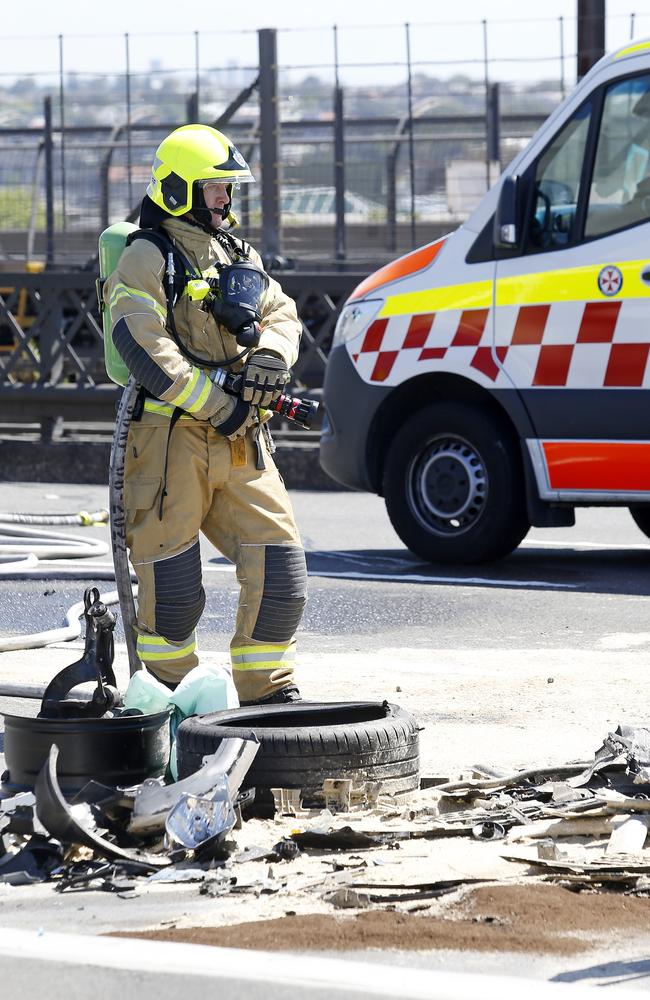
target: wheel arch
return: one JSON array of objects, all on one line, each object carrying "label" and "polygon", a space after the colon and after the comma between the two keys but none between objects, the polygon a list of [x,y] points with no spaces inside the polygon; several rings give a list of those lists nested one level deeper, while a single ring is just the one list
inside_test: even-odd
[{"label": "wheel arch", "polygon": [[463,376],[444,372],[433,372],[417,376],[400,385],[382,401],[374,417],[368,437],[367,466],[373,489],[379,496],[383,495],[382,483],[386,458],[392,442],[401,425],[414,414],[434,402],[464,402],[483,406],[502,421],[509,431],[514,441],[519,443],[524,476],[530,487],[529,477],[533,474],[523,441],[525,437],[534,435],[528,414],[516,390],[494,392]]}]

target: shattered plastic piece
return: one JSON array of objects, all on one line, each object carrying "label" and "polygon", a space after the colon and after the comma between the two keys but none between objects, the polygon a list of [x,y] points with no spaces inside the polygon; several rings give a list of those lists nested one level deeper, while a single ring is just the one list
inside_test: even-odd
[{"label": "shattered plastic piece", "polygon": [[134,861],[119,860],[115,861],[83,860],[67,864],[65,872],[55,885],[55,890],[59,892],[70,891],[87,891],[96,889],[121,893],[135,888],[135,883],[129,883],[118,880],[122,877],[148,874],[151,869],[149,865]]},{"label": "shattered plastic piece", "polygon": [[650,815],[635,815],[628,818],[613,830],[605,850],[606,855],[617,854],[624,854],[628,855],[639,854],[644,846],[650,824]]},{"label": "shattered plastic piece", "polygon": [[280,861],[284,860],[289,861],[293,860],[301,854],[300,849],[297,843],[290,838],[284,838],[275,844],[267,856],[268,860],[276,860]]},{"label": "shattered plastic piece", "polygon": [[237,793],[259,749],[259,742],[255,739],[226,738],[222,741],[215,753],[204,758],[203,765],[198,771],[174,784],[165,786],[154,780],[145,781],[136,791],[132,817],[128,828],[130,833],[140,834],[164,830],[166,817],[183,795],[211,797],[210,794],[225,778],[232,802],[236,797]]},{"label": "shattered plastic piece", "polygon": [[152,882],[176,883],[204,881],[208,873],[206,869],[193,867],[183,867],[171,866],[167,868],[153,873],[147,877],[147,881]]},{"label": "shattered plastic piece", "polygon": [[235,854],[231,859],[233,863],[238,864],[244,863],[250,861],[266,860],[269,856],[269,852],[267,848],[252,845]]},{"label": "shattered plastic piece", "polygon": [[61,865],[63,857],[63,849],[61,843],[38,836],[32,836],[29,842],[17,854],[5,854],[0,861],[0,883],[15,885],[23,885],[46,881],[54,870]]},{"label": "shattered plastic piece", "polygon": [[35,787],[36,805],[36,814],[50,834],[63,843],[79,843],[91,847],[102,856],[113,858],[137,861],[147,865],[151,868],[159,868],[169,864],[168,858],[139,855],[135,856],[83,826],[75,817],[58,784],[56,774],[56,764],[58,756],[58,747],[54,743],[50,749],[49,757],[38,776]]},{"label": "shattered plastic piece", "polygon": [[215,897],[223,895],[231,891],[236,881],[232,876],[210,873],[210,875],[203,880],[199,888],[199,894],[211,897]]},{"label": "shattered plastic piece", "polygon": [[371,807],[375,805],[382,789],[382,783],[369,781],[358,783],[349,778],[344,779],[326,778],[323,782],[323,791],[325,802],[325,807],[332,812],[341,811],[348,812],[355,808]]},{"label": "shattered plastic piece", "polygon": [[504,839],[506,832],[505,827],[500,823],[489,820],[474,825],[471,831],[474,838],[480,840],[493,840]]},{"label": "shattered plastic piece", "polygon": [[324,832],[308,831],[293,833],[291,838],[302,848],[343,849],[361,849],[395,844],[399,839],[405,839],[405,833],[394,833],[370,834],[360,831],[355,831],[351,826],[345,826],[339,829],[334,829]]},{"label": "shattered plastic piece", "polygon": [[302,793],[301,789],[272,788],[271,792],[273,796],[275,807],[275,812],[282,816],[297,816],[304,812],[302,805]]},{"label": "shattered plastic piece", "polygon": [[165,828],[170,841],[189,850],[195,850],[208,842],[223,838],[235,826],[236,818],[226,781],[222,779],[221,784],[215,786],[210,798],[184,794],[177,802],[169,813],[165,822]]},{"label": "shattered plastic piece", "polygon": [[353,888],[340,888],[334,892],[324,894],[323,899],[331,904],[337,909],[349,909],[354,908],[361,909],[365,909],[369,907],[371,903],[370,895],[356,892]]}]

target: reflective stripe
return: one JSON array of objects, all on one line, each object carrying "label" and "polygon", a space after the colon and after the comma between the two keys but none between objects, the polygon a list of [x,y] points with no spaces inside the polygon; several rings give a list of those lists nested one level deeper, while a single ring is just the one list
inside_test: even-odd
[{"label": "reflective stripe", "polygon": [[[266,661],[286,661],[295,659],[295,654],[289,654],[282,652],[276,653],[267,653],[263,654]],[[233,662],[240,663],[253,663],[258,661],[260,654],[251,653],[232,657]]]},{"label": "reflective stripe", "polygon": [[[150,412],[171,418],[175,408],[175,405],[166,403],[158,400],[146,399],[144,405],[144,410]],[[193,419],[189,414],[181,416],[180,420],[189,420]]]},{"label": "reflective stripe", "polygon": [[293,642],[290,646],[264,645],[233,648],[231,652],[231,659],[234,670],[267,669],[277,669],[278,665],[294,663],[295,655],[295,645]]},{"label": "reflective stripe", "polygon": [[647,51],[650,47],[650,42],[646,41],[644,42],[640,42],[626,47],[615,53],[614,58],[617,59],[629,55],[635,54],[635,53]]},{"label": "reflective stripe", "polygon": [[482,281],[468,284],[454,285],[401,294],[388,297],[382,309],[378,314],[378,318],[409,314],[436,312],[456,309],[487,308],[492,305],[493,281]]},{"label": "reflective stripe", "polygon": [[179,406],[191,413],[196,412],[202,408],[206,401],[210,391],[211,383],[207,376],[198,368],[194,367],[192,375],[188,385],[175,398],[175,403]]},{"label": "reflective stripe", "polygon": [[117,283],[109,300],[109,308],[113,308],[116,303],[122,299],[134,297],[154,310],[161,319],[164,325],[167,315],[166,310],[161,306],[154,297],[138,289],[133,288],[122,283]]},{"label": "reflective stripe", "polygon": [[598,277],[606,263],[546,272],[542,271],[500,279],[497,283],[496,306],[523,305],[542,303],[549,304],[566,302],[613,301],[650,297],[650,287],[641,280],[641,273],[647,266],[647,261],[641,260],[607,262],[619,268],[623,276],[621,288],[614,296],[604,296],[598,288]]},{"label": "reflective stripe", "polygon": [[161,636],[139,634],[137,640],[137,653],[144,662],[151,662],[172,659],[181,659],[193,653],[196,648],[196,640],[195,635],[191,636],[189,641],[183,647],[169,643]]},{"label": "reflective stripe", "polygon": [[650,442],[576,440],[578,441],[541,441],[548,472],[548,479],[551,489],[562,490],[590,490],[604,492],[640,492],[647,493],[650,489]]},{"label": "reflective stripe", "polygon": [[[505,306],[561,303],[565,302],[616,301],[650,297],[650,287],[640,277],[647,264],[646,259],[608,262],[558,270],[533,272],[501,278],[496,283],[496,306]],[[389,295],[377,318],[492,307],[493,281],[481,281],[467,284],[446,286],[390,296]],[[617,266],[624,277],[620,290],[613,296],[604,296],[598,286],[598,276],[607,264]]]}]

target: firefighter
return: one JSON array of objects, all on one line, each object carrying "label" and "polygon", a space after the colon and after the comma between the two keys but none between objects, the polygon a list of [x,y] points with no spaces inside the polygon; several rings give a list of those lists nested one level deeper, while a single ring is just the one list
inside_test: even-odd
[{"label": "firefighter", "polygon": [[[171,688],[198,662],[195,630],[204,608],[199,531],[234,564],[240,589],[236,628],[230,647],[233,674],[241,703],[280,703],[301,700],[294,678],[295,634],[306,600],[306,562],[290,501],[273,461],[264,408],[280,395],[297,357],[301,328],[294,303],[263,270],[259,254],[231,234],[233,190],[254,179],[244,158],[225,135],[205,125],[187,125],[172,132],[158,147],[140,216],[140,230],[127,247],[104,287],[104,299],[110,309],[113,342],[142,389],[136,415],[129,432],[125,466],[126,540],[138,579],[137,651],[145,667]],[[244,375],[240,396],[227,395],[209,376],[217,365]],[[192,289],[219,288],[226,273],[236,291],[231,305],[226,294],[193,298]]]}]

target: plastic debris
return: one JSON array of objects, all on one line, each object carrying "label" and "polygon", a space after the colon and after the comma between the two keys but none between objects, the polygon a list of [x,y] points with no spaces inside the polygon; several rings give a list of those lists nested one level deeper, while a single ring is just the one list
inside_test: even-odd
[{"label": "plastic debris", "polygon": [[179,845],[188,850],[195,850],[209,842],[215,842],[223,838],[235,825],[236,817],[227,784],[223,781],[215,786],[209,798],[185,794],[180,797],[167,816],[165,827],[169,839],[172,845]]}]

